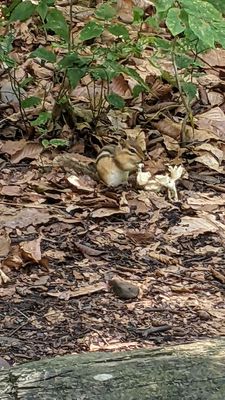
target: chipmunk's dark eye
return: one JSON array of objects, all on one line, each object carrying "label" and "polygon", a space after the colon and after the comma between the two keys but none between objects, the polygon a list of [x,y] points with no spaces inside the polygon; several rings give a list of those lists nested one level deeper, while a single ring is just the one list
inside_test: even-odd
[{"label": "chipmunk's dark eye", "polygon": [[129,151],[134,154],[136,154],[136,150],[134,148],[130,148]]}]

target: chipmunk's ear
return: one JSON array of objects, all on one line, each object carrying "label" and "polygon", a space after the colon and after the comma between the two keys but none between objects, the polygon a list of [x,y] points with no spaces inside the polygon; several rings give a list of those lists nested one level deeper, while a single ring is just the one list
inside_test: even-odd
[{"label": "chipmunk's ear", "polygon": [[119,143],[120,146],[123,147],[126,145],[126,139],[122,138],[121,139]]}]

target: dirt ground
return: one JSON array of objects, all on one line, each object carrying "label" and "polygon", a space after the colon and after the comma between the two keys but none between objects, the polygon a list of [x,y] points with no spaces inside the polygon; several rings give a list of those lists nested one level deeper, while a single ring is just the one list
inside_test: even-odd
[{"label": "dirt ground", "polygon": [[[72,191],[65,182],[65,173],[53,169],[46,174],[37,165],[31,166],[30,162],[24,162],[15,167],[7,165],[2,169],[2,177],[7,184],[8,195],[2,196],[0,223],[2,235],[1,254],[5,251],[5,255],[2,259],[3,270],[8,279],[0,288],[0,334],[1,355],[12,364],[53,356],[88,351],[126,350],[141,347],[153,347],[170,343],[181,343],[205,337],[224,335],[225,304],[224,299],[224,248],[222,214],[216,212],[224,207],[225,196],[209,192],[189,192],[180,183],[179,190],[182,201],[173,204],[168,202],[164,196],[152,193],[147,195],[137,190],[131,189],[126,191],[127,204],[119,209],[124,191],[99,190],[87,193]],[[125,300],[119,298],[108,282],[114,277],[130,282],[140,289],[137,298]],[[37,187],[51,176],[51,189],[40,194]],[[212,221],[216,217],[210,229],[204,226],[204,221]],[[19,191],[18,196],[10,197],[10,190]],[[58,184],[53,185],[53,176],[57,177]],[[37,202],[27,204],[27,198]],[[71,200],[66,204],[66,198]]]}]

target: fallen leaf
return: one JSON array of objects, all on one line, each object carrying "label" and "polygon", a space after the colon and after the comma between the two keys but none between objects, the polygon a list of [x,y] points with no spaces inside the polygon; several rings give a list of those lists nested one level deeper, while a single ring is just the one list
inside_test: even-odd
[{"label": "fallen leaf", "polygon": [[49,292],[48,295],[54,297],[56,297],[62,300],[68,300],[68,299],[77,297],[94,293],[101,291],[105,291],[107,290],[107,286],[106,283],[98,283],[100,284],[91,285],[79,288],[80,289],[74,290],[75,291],[70,290],[63,292]]},{"label": "fallen leaf", "polygon": [[5,235],[1,235],[0,238],[0,257],[6,257],[8,254],[10,250],[11,241],[8,235],[6,233]]},{"label": "fallen leaf", "polygon": [[75,243],[76,247],[81,251],[84,256],[88,256],[95,257],[103,254],[106,252],[102,251],[96,250],[88,246],[84,245],[80,243]]},{"label": "fallen leaf", "polygon": [[222,283],[225,284],[225,276],[221,273],[213,268],[211,268],[211,272],[213,276],[214,277]]},{"label": "fallen leaf", "polygon": [[66,318],[62,311],[55,309],[54,309],[50,307],[48,311],[44,316],[47,321],[53,325],[56,324],[58,324],[65,321],[66,319]]},{"label": "fallen leaf", "polygon": [[198,236],[200,234],[207,232],[216,232],[220,231],[225,232],[225,225],[216,220],[216,215],[205,215],[207,216],[196,217],[192,217],[186,216],[182,217],[180,223],[177,225],[172,227],[168,230],[168,234],[170,235],[181,236],[190,236],[190,235],[194,237]]},{"label": "fallen leaf", "polygon": [[19,186],[13,185],[15,186],[11,185],[6,185],[4,186],[0,189],[0,191],[1,195],[5,196],[9,196],[13,197],[16,196],[20,196],[21,194],[21,188]]},{"label": "fallen leaf", "polygon": [[25,260],[30,260],[36,263],[38,263],[40,262],[42,258],[40,245],[41,241],[41,238],[39,238],[34,240],[25,242],[21,242],[19,245],[22,252],[22,255]]},{"label": "fallen leaf", "polygon": [[91,192],[93,192],[96,185],[96,182],[91,179],[90,176],[84,175],[85,176],[69,175],[71,176],[67,177],[68,182],[72,185],[72,187],[78,190],[78,191],[90,193]]},{"label": "fallen leaf", "polygon": [[38,209],[32,208],[25,208],[21,210],[20,210],[14,215],[0,215],[0,228],[6,227],[14,229],[17,228],[22,228],[26,227],[30,225],[35,225],[47,223],[51,218],[47,211],[39,211]]},{"label": "fallen leaf", "polygon": [[40,155],[43,150],[43,146],[39,144],[35,143],[27,143],[23,148],[12,155],[11,160],[12,164],[16,164],[20,162],[21,160],[26,158],[31,159],[37,159]]}]

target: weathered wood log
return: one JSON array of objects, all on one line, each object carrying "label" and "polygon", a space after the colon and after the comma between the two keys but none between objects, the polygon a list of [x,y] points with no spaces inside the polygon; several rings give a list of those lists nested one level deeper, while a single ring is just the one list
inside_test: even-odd
[{"label": "weathered wood log", "polygon": [[0,371],[0,400],[7,400],[129,400],[225,400],[225,337],[214,340],[202,341],[190,344],[172,346],[162,349],[133,351],[120,353],[95,353],[58,357],[25,364]]}]

